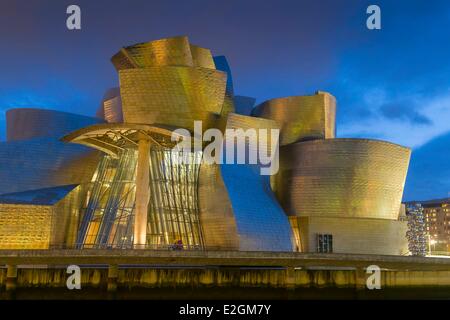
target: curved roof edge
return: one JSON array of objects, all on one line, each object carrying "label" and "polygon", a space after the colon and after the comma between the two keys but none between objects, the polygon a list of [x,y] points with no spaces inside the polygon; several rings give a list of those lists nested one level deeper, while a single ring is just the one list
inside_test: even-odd
[{"label": "curved roof edge", "polygon": [[344,141],[363,142],[378,143],[385,144],[398,147],[404,149],[411,151],[412,149],[408,147],[388,141],[378,139],[366,138],[334,138],[332,139],[321,139],[307,140],[301,141],[291,144],[284,146],[287,147],[292,146],[296,146],[300,144],[311,144],[316,143],[314,144],[325,143],[330,143]]},{"label": "curved roof edge", "polygon": [[284,96],[271,98],[263,101],[257,105],[261,105],[267,102],[277,100],[281,100],[295,98],[304,98],[313,97],[319,95],[328,95],[334,97],[334,95],[326,91],[317,90],[314,94],[296,95]]},{"label": "curved roof edge", "polygon": [[[67,143],[74,143],[84,145],[101,151],[114,157],[117,157],[119,151],[130,145],[137,146],[139,140],[143,139],[148,140],[155,144],[162,146],[173,146],[178,143],[173,137],[179,138],[189,136],[192,142],[195,139],[190,135],[190,131],[184,128],[176,128],[169,126],[156,124],[152,125],[146,124],[122,123],[107,123],[105,124],[97,124],[79,129],[61,138],[60,140]],[[182,132],[176,130],[181,129]]]},{"label": "curved roof edge", "polygon": [[6,110],[6,121],[7,141],[16,141],[33,139],[37,138],[52,137],[57,138],[69,132],[92,124],[105,122],[102,119],[94,117],[72,113],[68,112],[42,108],[14,108]]}]

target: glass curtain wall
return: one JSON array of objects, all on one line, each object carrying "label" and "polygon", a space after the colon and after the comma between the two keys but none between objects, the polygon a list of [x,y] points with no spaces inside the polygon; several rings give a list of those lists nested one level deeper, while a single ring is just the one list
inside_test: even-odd
[{"label": "glass curtain wall", "polygon": [[119,153],[118,160],[106,154],[100,162],[98,167],[88,188],[87,194],[82,211],[82,218],[77,241],[78,248],[131,248],[133,243],[133,227],[135,200],[135,187],[137,156],[137,149],[125,149]]},{"label": "glass curtain wall", "polygon": [[[153,145],[150,150],[149,168],[150,172],[150,194],[147,227],[147,248],[173,250],[202,249],[203,245],[199,217],[197,188],[200,162],[202,156],[201,152],[193,153],[186,153]],[[133,147],[120,152],[117,159],[105,154],[101,160],[90,184],[87,189],[87,195],[82,207],[81,218],[77,240],[77,248],[112,248],[131,249],[133,245],[133,231],[135,203],[137,152]]]},{"label": "glass curtain wall", "polygon": [[147,243],[150,247],[157,247],[164,246],[174,250],[191,249],[202,249],[203,247],[200,223],[199,219],[198,198],[197,190],[200,161],[202,156],[202,152],[190,153],[157,147],[151,148],[150,165],[150,185],[151,195],[149,209]]}]

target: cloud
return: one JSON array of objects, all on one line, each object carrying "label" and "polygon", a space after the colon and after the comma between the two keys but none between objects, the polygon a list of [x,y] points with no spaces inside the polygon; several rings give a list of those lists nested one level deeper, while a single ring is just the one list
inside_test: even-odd
[{"label": "cloud", "polygon": [[436,96],[420,95],[416,95],[397,97],[385,89],[375,88],[361,94],[359,97],[354,97],[354,100],[362,102],[358,107],[360,109],[366,109],[368,116],[364,117],[355,116],[352,118],[349,117],[340,122],[338,126],[338,132],[339,136],[354,137],[363,137],[376,138],[386,140],[413,148],[418,148],[434,138],[450,130],[450,124],[448,120],[450,117],[450,89]]},{"label": "cloud", "polygon": [[414,109],[414,104],[410,101],[401,101],[397,102],[393,102],[382,105],[379,109],[381,115],[388,119],[392,119],[405,120],[418,125],[431,125],[432,121]]}]

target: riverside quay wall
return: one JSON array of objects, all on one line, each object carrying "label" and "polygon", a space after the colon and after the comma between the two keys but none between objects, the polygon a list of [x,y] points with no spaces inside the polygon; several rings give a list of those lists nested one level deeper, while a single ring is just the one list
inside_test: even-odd
[{"label": "riverside quay wall", "polygon": [[[172,299],[215,299],[219,298],[248,299],[268,298],[275,299],[323,298],[363,299],[382,298],[400,299],[405,298],[450,298],[450,259],[370,255],[336,254],[309,254],[295,253],[202,251],[196,252],[154,251],[90,250],[4,250],[0,252],[0,299]],[[66,284],[70,274],[66,272],[69,265],[76,265],[81,267],[81,289],[68,290]],[[380,289],[368,290],[367,280],[371,275],[366,268],[376,265],[380,268]]]}]

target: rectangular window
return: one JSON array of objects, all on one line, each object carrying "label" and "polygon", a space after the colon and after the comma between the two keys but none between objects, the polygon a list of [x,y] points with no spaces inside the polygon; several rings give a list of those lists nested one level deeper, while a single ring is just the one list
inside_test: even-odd
[{"label": "rectangular window", "polygon": [[317,234],[316,238],[317,240],[317,252],[320,253],[332,253],[333,251],[333,236],[329,234]]}]

